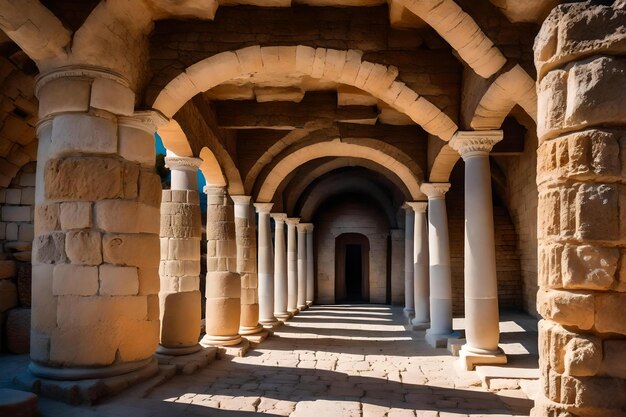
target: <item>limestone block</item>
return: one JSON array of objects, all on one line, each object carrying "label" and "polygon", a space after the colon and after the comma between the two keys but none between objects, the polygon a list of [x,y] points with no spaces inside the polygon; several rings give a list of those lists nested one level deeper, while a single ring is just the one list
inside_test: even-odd
[{"label": "limestone block", "polygon": [[80,229],[92,227],[92,212],[91,208],[92,206],[90,202],[66,202],[60,204],[60,211],[59,218],[62,230]]},{"label": "limestone block", "polygon": [[105,110],[117,115],[125,115],[130,116],[134,113],[135,96],[134,92],[129,88],[121,84],[114,80],[106,78],[95,78],[92,84],[90,102],[90,106],[94,108]]},{"label": "limestone block", "polygon": [[206,320],[205,328],[208,335],[225,336],[230,336],[238,333],[239,325],[240,321],[241,307],[239,298],[207,298],[206,309],[206,317],[211,319]]},{"label": "limestone block", "polygon": [[102,236],[100,232],[93,230],[74,230],[68,232],[65,239],[65,246],[66,254],[73,264],[93,265],[99,265],[102,261]]},{"label": "limestone block", "polygon": [[139,290],[139,295],[153,295],[158,293],[160,288],[159,277],[159,270],[158,266],[150,267],[145,266],[138,268]]},{"label": "limestone block", "polygon": [[546,288],[551,288],[555,289],[562,288],[562,254],[565,246],[560,244],[553,245],[539,244],[539,258],[540,264],[538,277],[540,286]]},{"label": "limestone block", "polygon": [[[32,360],[45,363],[49,361],[50,341],[50,337],[47,335],[38,332],[34,330],[31,330],[30,335],[30,355]],[[33,313],[31,309],[31,316]]]},{"label": "limestone block", "polygon": [[88,111],[91,87],[90,81],[86,79],[74,78],[61,78],[48,82],[42,86],[38,92],[39,104],[39,116],[42,118],[48,115],[61,112],[83,112]]},{"label": "limestone block", "polygon": [[580,186],[576,195],[576,236],[582,239],[610,240],[619,238],[619,195],[617,186],[610,184],[584,184]]},{"label": "limestone block", "polygon": [[97,227],[107,232],[122,233],[159,233],[160,225],[159,208],[134,201],[114,200],[103,200],[95,203],[95,223]]},{"label": "limestone block", "polygon": [[[612,409],[618,410],[623,409],[626,400],[623,394],[626,389],[625,380],[614,378],[584,377],[573,377],[563,376],[561,379],[561,400],[560,402],[578,407],[598,408],[603,410]],[[605,412],[597,415],[613,415],[613,413]]]},{"label": "limestone block", "polygon": [[159,274],[164,276],[179,277],[188,275],[189,276],[195,276],[199,275],[200,271],[200,263],[196,260],[173,260],[171,261],[161,261],[159,268]]},{"label": "limestone block", "polygon": [[33,265],[32,276],[32,303],[37,307],[32,310],[32,329],[48,335],[52,329],[56,328],[57,323],[56,319],[57,313],[57,297],[53,295],[53,277],[54,265]]},{"label": "limestone block", "polygon": [[349,85],[354,85],[357,76],[361,66],[362,53],[363,52],[351,49],[347,51],[346,57],[346,61],[342,70],[339,77],[339,82]]},{"label": "limestone block", "polygon": [[5,192],[5,203],[7,204],[14,205],[18,205],[20,204],[21,196],[21,189],[6,189]]},{"label": "limestone block", "polygon": [[623,317],[623,309],[626,302],[626,293],[596,293],[595,312],[595,329],[600,332],[607,333],[616,333],[626,335],[626,322]]},{"label": "limestone block", "polygon": [[20,177],[20,181],[19,185],[23,187],[35,187],[35,178],[36,178],[35,174],[31,173],[22,173]]},{"label": "limestone block", "polygon": [[23,205],[35,205],[35,188],[33,187],[27,187],[22,189],[20,204]]},{"label": "limestone block", "polygon": [[567,245],[562,255],[563,273],[563,287],[569,289],[609,289],[613,283],[619,257],[619,250],[616,248],[606,248],[587,245],[579,246],[575,246]]},{"label": "limestone block", "polygon": [[186,190],[171,190],[171,201],[175,203],[186,203],[187,201],[186,199],[187,195]]},{"label": "limestone block", "polygon": [[59,215],[60,204],[45,204],[43,205],[37,205],[35,208],[35,234],[37,235],[45,232],[49,232],[57,230],[60,228]]},{"label": "limestone block", "polygon": [[87,266],[68,264],[59,264],[54,267],[52,293],[54,295],[69,295],[86,296],[97,295],[99,286],[98,281],[98,268],[95,266]]},{"label": "limestone block", "polygon": [[5,239],[10,241],[13,240],[13,241],[18,240],[19,223],[9,223],[7,225],[6,223]]},{"label": "limestone block", "polygon": [[198,91],[206,91],[224,82],[239,76],[241,72],[241,67],[237,55],[233,52],[228,51],[220,53],[190,66],[186,71],[188,77],[192,84],[196,87]]},{"label": "limestone block", "polygon": [[120,124],[118,128],[119,144],[119,155],[126,160],[139,163],[143,168],[153,168],[156,158],[156,150],[154,144],[154,135],[137,128]]},{"label": "limestone block", "polygon": [[160,176],[153,172],[142,170],[140,173],[138,187],[139,185],[138,201],[150,206],[160,208],[162,189],[161,180]]},{"label": "limestone block", "polygon": [[19,264],[17,276],[17,280],[18,298],[20,306],[25,307],[31,307],[32,280],[32,263],[23,263],[23,262]]},{"label": "limestone block", "polygon": [[11,352],[17,354],[24,354],[29,353],[30,347],[30,336],[31,314],[31,309],[27,308],[20,308],[10,310],[7,315],[6,329],[7,339],[7,349]]},{"label": "limestone block", "polygon": [[567,99],[567,89],[568,73],[563,70],[550,71],[539,83],[537,93],[538,97],[537,108],[537,114],[538,118],[537,125],[537,131],[540,142],[546,138],[548,134],[553,135],[558,133],[562,128],[565,119]]},{"label": "limestone block", "polygon": [[2,221],[9,222],[27,222],[31,221],[32,215],[32,211],[31,207],[25,206],[2,206]]},{"label": "limestone block", "polygon": [[143,234],[105,234],[102,241],[104,262],[122,266],[134,266],[142,268],[147,267],[158,268],[160,257],[159,239],[157,235]]},{"label": "limestone block", "polygon": [[16,276],[17,274],[16,262],[12,260],[0,260],[0,280],[3,279],[12,278]]},{"label": "limestone block", "polygon": [[196,275],[197,276],[189,276],[185,276],[179,277],[179,292],[194,291],[201,287],[200,286],[200,277]]},{"label": "limestone block", "polygon": [[49,150],[49,158],[57,158],[69,155],[74,155],[82,153],[103,154],[115,154],[117,151],[117,124],[114,119],[74,113],[69,113],[56,116],[53,121],[51,144]]},{"label": "limestone block", "polygon": [[65,250],[65,233],[61,232],[52,232],[50,233],[42,234],[36,237],[33,243],[33,251],[34,253],[33,258],[36,262],[53,264],[56,263],[63,263],[67,261],[67,258]]},{"label": "limestone block", "polygon": [[577,376],[592,376],[597,374],[600,370],[602,363],[602,343],[599,338],[590,336],[584,337],[576,337],[571,339],[565,347],[564,363],[566,375]]},{"label": "limestone block", "polygon": [[168,254],[167,259],[178,260],[200,260],[200,241],[197,239],[170,239],[168,246]]},{"label": "limestone block", "polygon": [[206,298],[230,298],[239,300],[241,296],[241,279],[239,274],[230,272],[211,272],[207,274],[206,281],[207,279],[205,294]]},{"label": "limestone block", "polygon": [[58,299],[57,320],[59,328],[71,328],[87,326],[91,325],[95,327],[102,323],[114,322],[121,319],[128,320],[146,320],[147,316],[147,296],[60,296]]},{"label": "limestone block", "polygon": [[313,65],[315,60],[316,50],[315,48],[307,47],[309,46],[298,45],[296,48],[296,72],[306,75],[311,75],[313,71]]},{"label": "limestone block", "polygon": [[240,49],[235,52],[237,56],[238,60],[240,64],[242,73],[247,74],[252,74],[257,73],[262,71],[263,67],[263,61],[261,55],[261,47],[257,45]]},{"label": "limestone block", "polygon": [[603,345],[603,354],[604,352],[602,367],[603,373],[612,377],[626,379],[626,362],[623,357],[623,356],[626,351],[626,340],[604,340]]},{"label": "limestone block", "polygon": [[31,224],[23,223],[19,225],[19,228],[17,240],[23,242],[32,242],[34,238],[34,226]]},{"label": "limestone block", "polygon": [[332,81],[336,81],[340,76],[346,63],[347,51],[343,50],[327,49],[326,56],[326,62],[322,77],[324,79]]},{"label": "limestone block", "polygon": [[577,293],[571,292],[553,290],[547,291],[539,290],[537,297],[537,308],[544,318],[550,319],[562,325],[570,326],[574,326],[584,330],[591,329],[594,323],[594,298],[592,294]]},{"label": "limestone block", "polygon": [[119,295],[137,295],[139,291],[139,284],[138,271],[136,267],[125,267],[108,264],[104,264],[99,266],[100,292],[101,295],[110,295],[114,296]]},{"label": "limestone block", "polygon": [[199,291],[192,291],[188,292],[166,293],[160,293],[159,297],[161,305],[161,345],[174,348],[177,347],[192,346],[198,343],[200,332],[201,308],[201,295]]},{"label": "limestone block", "polygon": [[18,298],[17,287],[12,281],[8,280],[0,280],[0,313],[4,312],[17,306],[18,302]]},{"label": "limestone block", "polygon": [[159,320],[146,321],[142,320],[138,321],[134,320],[125,320],[121,322],[121,333],[124,335],[133,335],[133,337],[125,337],[121,338],[119,346],[119,358],[123,361],[136,361],[148,358],[152,356],[156,349],[159,341],[159,330],[160,324]]},{"label": "limestone block", "polygon": [[113,364],[118,351],[120,335],[119,328],[119,323],[109,322],[95,322],[90,325],[86,325],[81,327],[67,326],[61,326],[53,332],[50,338],[50,361],[61,365],[86,366],[101,366]]}]

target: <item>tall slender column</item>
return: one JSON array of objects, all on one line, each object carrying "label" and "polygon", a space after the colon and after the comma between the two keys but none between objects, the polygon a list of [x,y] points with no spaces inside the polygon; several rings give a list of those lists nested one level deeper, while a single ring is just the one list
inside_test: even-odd
[{"label": "tall slender column", "polygon": [[450,142],[450,146],[459,152],[465,163],[465,232],[464,285],[466,341],[460,352],[461,363],[471,371],[476,364],[506,363],[507,359],[499,347],[499,318],[492,194],[489,153],[494,145],[503,139],[503,131],[457,132]]},{"label": "tall slender column", "polygon": [[399,305],[404,303],[404,262],[405,258],[404,251],[404,239],[405,233],[403,229],[390,229],[391,241],[391,303],[394,305]]},{"label": "tall slender column", "polygon": [[207,195],[207,225],[206,229],[207,243],[206,307],[206,333],[201,342],[202,346],[216,345],[229,346],[238,344],[242,341],[239,331],[241,308],[241,279],[239,273],[235,272],[237,268],[236,239],[233,204],[224,186],[206,186],[205,191]]},{"label": "tall slender column", "polygon": [[259,295],[260,321],[263,326],[267,328],[272,328],[279,323],[274,314],[274,268],[273,251],[271,235],[270,213],[273,203],[254,203],[259,217],[259,252],[258,257],[259,279]]},{"label": "tall slender column", "polygon": [[307,306],[311,306],[314,301],[314,286],[315,279],[314,272],[314,258],[313,237],[313,233],[314,225],[309,222],[306,231],[306,247],[307,253],[306,257],[307,265],[306,271],[307,276],[306,293],[306,302]]},{"label": "tall slender column", "polygon": [[259,323],[259,302],[258,287],[257,264],[257,247],[255,219],[250,196],[231,196],[234,204],[236,240],[237,250],[237,271],[240,275],[241,279],[241,307],[240,326],[239,333],[242,335],[252,335],[263,331],[263,327]]},{"label": "tall slender column", "polygon": [[160,290],[159,294],[161,325],[160,343],[156,353],[176,356],[197,352],[202,348],[198,343],[200,333],[201,311],[201,294],[199,288],[200,260],[201,219],[197,178],[197,172],[202,162],[199,158],[167,156],[165,160],[166,165],[171,171],[171,190],[163,190],[161,209],[161,247]]},{"label": "tall slender column", "polygon": [[287,249],[288,275],[288,310],[291,314],[295,315],[299,313],[299,309],[297,308],[298,286],[297,254],[296,227],[300,220],[299,218],[287,218],[286,221],[288,229]]},{"label": "tall slender column", "polygon": [[427,202],[412,202],[407,204],[411,206],[415,213],[414,230],[414,294],[415,314],[412,323],[414,329],[427,329],[430,324],[430,319],[429,264],[428,235],[428,222],[426,216]]},{"label": "tall slender column", "polygon": [[411,206],[406,203],[402,206],[405,210],[405,261],[404,298],[405,302],[404,315],[410,319],[415,314],[414,305],[414,262],[413,258],[414,244],[414,212]]},{"label": "tall slender column", "polygon": [[446,347],[448,338],[457,338],[459,334],[452,331],[452,292],[448,226],[445,194],[450,188],[450,183],[423,183],[421,189],[428,197],[428,224],[430,292],[430,327],[426,333],[426,340],[432,347]]},{"label": "tall slender column", "polygon": [[297,261],[298,283],[297,306],[300,311],[304,310],[308,307],[306,303],[307,277],[307,261],[306,238],[308,223],[299,223],[297,226]]},{"label": "tall slender column", "polygon": [[283,213],[272,213],[270,216],[275,220],[275,246],[274,269],[274,314],[276,318],[283,321],[292,317],[288,310],[288,279],[287,250],[285,240],[285,222],[287,218],[287,214]]}]

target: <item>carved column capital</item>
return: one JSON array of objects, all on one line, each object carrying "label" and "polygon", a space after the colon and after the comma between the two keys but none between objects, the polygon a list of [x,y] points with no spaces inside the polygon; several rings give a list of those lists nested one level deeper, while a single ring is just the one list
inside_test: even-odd
[{"label": "carved column capital", "polygon": [[458,152],[464,160],[473,156],[483,156],[488,154],[496,143],[500,142],[503,138],[503,130],[490,130],[488,131],[457,131],[449,143],[449,146]]},{"label": "carved column capital", "polygon": [[429,200],[444,199],[446,194],[450,188],[450,183],[423,183],[420,188],[422,192],[428,196]]},{"label": "carved column capital", "polygon": [[269,202],[271,203],[254,203],[254,207],[255,207],[257,213],[262,214],[266,214],[270,212],[274,204],[274,203]]},{"label": "carved column capital", "polygon": [[182,157],[178,156],[174,157],[165,156],[165,166],[171,170],[178,170],[197,171],[202,164],[202,160],[198,158],[190,157]]}]

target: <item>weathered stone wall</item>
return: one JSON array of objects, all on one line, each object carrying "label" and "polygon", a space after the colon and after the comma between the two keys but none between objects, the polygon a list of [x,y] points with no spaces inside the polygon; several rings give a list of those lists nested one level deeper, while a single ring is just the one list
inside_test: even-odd
[{"label": "weathered stone wall", "polygon": [[623,29],[626,18],[625,2],[615,2],[613,6],[594,5],[588,2],[561,5],[554,9],[544,23],[535,43],[535,62],[538,73],[538,133],[539,143],[537,167],[538,199],[539,277],[538,310],[544,318],[539,325],[539,347],[544,399],[536,401],[532,415],[545,417],[568,416],[579,417],[624,416],[626,408],[626,321],[623,314],[626,300],[626,189],[623,185],[626,179],[626,36]]}]

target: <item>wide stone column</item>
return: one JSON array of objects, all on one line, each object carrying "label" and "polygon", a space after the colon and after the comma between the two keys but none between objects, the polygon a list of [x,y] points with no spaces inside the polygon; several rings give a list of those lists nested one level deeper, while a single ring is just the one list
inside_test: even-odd
[{"label": "wide stone column", "polygon": [[428,223],[429,259],[430,307],[430,327],[426,333],[425,339],[432,347],[446,347],[448,338],[456,338],[460,335],[452,330],[452,292],[450,258],[448,225],[445,194],[450,188],[450,183],[424,183],[421,187],[422,192],[428,196]]},{"label": "wide stone column", "polygon": [[307,309],[308,307],[306,303],[307,277],[307,260],[306,237],[308,225],[307,223],[299,223],[297,226],[297,263],[298,283],[297,306],[300,311]]},{"label": "wide stone column", "polygon": [[159,295],[160,305],[161,331],[160,344],[157,351],[160,355],[180,356],[200,351],[199,341],[201,326],[201,294],[199,290],[201,222],[197,176],[197,172],[202,161],[198,158],[169,156],[165,158],[166,165],[171,171],[171,189],[162,191],[161,216],[161,243],[160,290]]},{"label": "wide stone column", "polygon": [[306,302],[307,306],[311,306],[314,301],[315,282],[314,269],[314,259],[313,236],[314,225],[308,222],[306,230],[306,274],[307,278],[306,285]]},{"label": "wide stone column", "polygon": [[405,247],[404,290],[404,315],[411,320],[415,313],[414,306],[414,252],[414,212],[411,206],[407,202],[402,206],[405,211]]},{"label": "wide stone column", "polygon": [[207,245],[206,305],[206,333],[200,342],[204,346],[231,346],[239,344],[242,340],[239,332],[241,309],[241,280],[240,275],[237,271],[237,256],[233,201],[228,195],[225,186],[205,186],[205,192],[207,196],[207,225],[206,229]]},{"label": "wide stone column", "polygon": [[536,400],[532,416],[567,417],[624,416],[626,409],[626,244],[626,100],[624,94],[626,83],[626,46],[623,28],[626,17],[623,1],[607,6],[587,2],[563,4],[554,9],[543,23],[534,45],[535,63],[538,73],[538,103],[537,130],[539,142],[537,162],[539,285],[537,308],[543,319],[539,323],[539,360],[544,398]]},{"label": "wide stone column", "polygon": [[287,233],[287,264],[288,286],[288,304],[287,308],[289,313],[296,315],[300,311],[297,306],[298,290],[298,272],[296,227],[300,220],[299,218],[287,218],[286,222],[288,230]]},{"label": "wide stone column", "polygon": [[415,316],[411,322],[414,329],[427,329],[430,325],[429,257],[428,242],[428,222],[426,216],[428,202],[411,202],[408,203],[415,213],[414,226],[414,243],[413,247],[414,273],[414,294]]},{"label": "wide stone column", "polygon": [[[126,80],[105,69],[70,67],[40,75],[36,87],[40,116],[37,131],[39,139],[36,178],[35,236],[33,244],[31,362],[29,370],[39,381],[27,380],[33,390],[65,390],[49,380],[94,380],[61,394],[71,401],[85,400],[89,390],[103,378],[126,374],[122,379],[129,383],[154,374],[159,369],[153,355],[159,342],[159,215],[161,200],[161,181],[155,170],[154,133],[159,125],[168,121],[154,112],[134,112],[135,95]],[[107,394],[121,388],[118,383]]]},{"label": "wide stone column", "polygon": [[460,154],[465,163],[465,242],[464,273],[465,329],[466,341],[459,354],[462,365],[468,370],[473,370],[475,365],[480,364],[506,363],[506,357],[498,346],[499,338],[499,318],[492,194],[489,153],[494,145],[503,139],[503,131],[475,132],[457,132],[450,142],[450,146]]},{"label": "wide stone column", "polygon": [[288,310],[288,278],[287,251],[285,239],[285,222],[287,218],[287,214],[283,213],[273,213],[269,215],[275,220],[275,242],[274,265],[274,316],[283,322],[293,316]]},{"label": "wide stone column", "polygon": [[259,280],[259,295],[260,321],[263,326],[271,329],[280,323],[274,315],[274,261],[272,240],[271,236],[270,213],[273,203],[255,203],[255,207],[257,211],[259,219],[259,239],[258,258]]},{"label": "wide stone column", "polygon": [[237,253],[237,271],[240,275],[241,279],[241,311],[239,333],[242,335],[253,335],[263,331],[263,327],[259,323],[259,304],[257,266],[257,245],[254,209],[251,205],[251,196],[231,196],[234,203],[235,225]]}]

